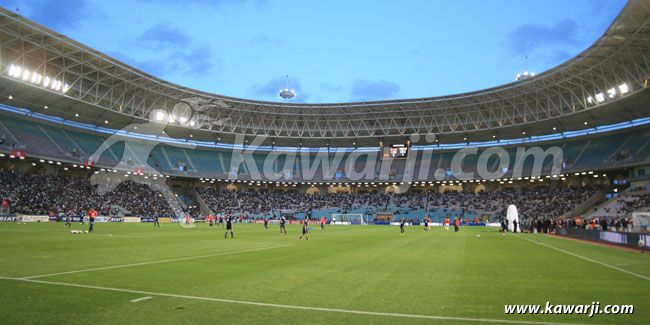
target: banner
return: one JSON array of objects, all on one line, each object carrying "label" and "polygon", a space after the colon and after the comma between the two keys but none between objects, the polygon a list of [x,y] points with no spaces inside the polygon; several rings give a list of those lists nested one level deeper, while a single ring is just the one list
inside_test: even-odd
[{"label": "banner", "polygon": [[0,217],[0,222],[15,222],[16,220],[16,216],[14,215],[5,214],[1,214]]},{"label": "banner", "polygon": [[141,219],[140,217],[124,217],[123,220],[123,222],[132,223],[138,223],[142,220]]},{"label": "banner", "polygon": [[109,219],[109,222],[123,222],[123,218],[121,217],[113,217]]},{"label": "banner", "polygon": [[140,218],[140,222],[150,222],[148,223],[152,222],[155,222],[155,218],[150,218],[146,217],[144,218]]},{"label": "banner", "polygon": [[170,223],[172,222],[171,219],[172,218],[159,218],[159,222],[162,223]]},{"label": "banner", "polygon": [[627,244],[627,236],[624,235],[626,234],[621,233],[606,231],[601,231],[599,235],[601,240],[620,244]]},{"label": "banner", "polygon": [[16,220],[18,221],[25,222],[49,222],[49,216],[37,215],[19,215]]}]

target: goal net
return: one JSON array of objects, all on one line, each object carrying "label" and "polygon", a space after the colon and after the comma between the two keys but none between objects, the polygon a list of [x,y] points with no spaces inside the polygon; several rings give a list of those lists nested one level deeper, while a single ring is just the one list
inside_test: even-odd
[{"label": "goal net", "polygon": [[347,225],[356,224],[360,224],[364,225],[368,223],[367,222],[364,218],[364,214],[331,214],[331,218],[332,224]]}]

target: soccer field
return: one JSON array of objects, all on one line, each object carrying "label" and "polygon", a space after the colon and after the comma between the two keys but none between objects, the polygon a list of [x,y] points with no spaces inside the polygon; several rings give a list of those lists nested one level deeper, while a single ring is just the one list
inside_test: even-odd
[{"label": "soccer field", "polygon": [[[235,240],[223,239],[223,229],[202,224],[196,229],[184,229],[169,223],[156,230],[150,224],[97,224],[95,234],[73,235],[61,224],[19,224],[1,223],[0,228],[0,324],[143,323],[169,324],[190,323],[407,323],[455,322],[468,323],[494,321],[572,323],[650,323],[650,257],[638,253],[542,235],[512,234],[504,236],[492,229],[464,227],[459,233],[436,228],[426,234],[420,227],[408,227],[403,237],[396,226],[329,226],[324,231],[314,227],[310,241],[298,241],[300,225],[288,225],[288,235],[280,235],[277,224],[265,230],[262,225],[235,225]],[[548,301],[552,304],[634,304],[634,315],[505,315],[504,304],[544,304]]]}]

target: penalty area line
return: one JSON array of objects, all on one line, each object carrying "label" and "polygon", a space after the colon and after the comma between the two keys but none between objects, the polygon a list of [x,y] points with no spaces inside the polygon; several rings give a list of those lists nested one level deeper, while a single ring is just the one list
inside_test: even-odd
[{"label": "penalty area line", "polygon": [[147,265],[167,263],[199,259],[243,253],[247,253],[280,248],[294,246],[292,245],[276,245],[278,246],[265,247],[253,249],[209,254],[187,257],[171,259],[149,261],[145,262],[134,263],[117,265],[102,267],[76,270],[53,273],[36,275],[22,277],[22,279],[31,279],[70,274],[89,272],[106,270],[123,268]]},{"label": "penalty area line", "polygon": [[549,248],[580,259],[604,266],[611,269],[615,270],[646,280],[650,280],[650,277],[630,271],[607,263],[576,254],[544,243],[538,242],[520,235],[516,235],[518,238]]},{"label": "penalty area line", "polygon": [[146,296],[144,297],[138,298],[130,300],[131,303],[135,303],[146,300],[151,299],[153,298],[150,296]]},{"label": "penalty area line", "polygon": [[558,324],[565,325],[569,324],[573,325],[578,323],[539,322],[535,321],[514,320],[464,317],[442,316],[410,314],[366,311],[359,310],[317,307],[290,305],[226,299],[188,295],[154,292],[139,290],[97,286],[60,282],[33,279],[4,277],[0,275],[0,279],[14,281],[80,288],[142,295],[151,296],[206,301],[234,304],[264,307],[333,313],[400,318],[426,319],[431,320],[442,320],[472,322],[485,323],[531,324]]}]

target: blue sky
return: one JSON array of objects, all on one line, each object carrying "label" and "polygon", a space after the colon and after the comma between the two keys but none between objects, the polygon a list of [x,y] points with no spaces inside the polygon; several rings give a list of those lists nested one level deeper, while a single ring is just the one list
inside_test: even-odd
[{"label": "blue sky", "polygon": [[0,4],[61,33],[160,78],[186,86],[229,96],[278,101],[277,90],[287,83],[299,93],[294,101],[313,103],[356,101],[437,96],[466,92],[508,83],[527,65],[529,71],[541,72],[557,65],[586,49],[603,33],[626,3],[622,0],[468,1],[439,0],[435,1],[357,1],[201,0],[134,0],[130,1],[112,0],[0,0]]}]

